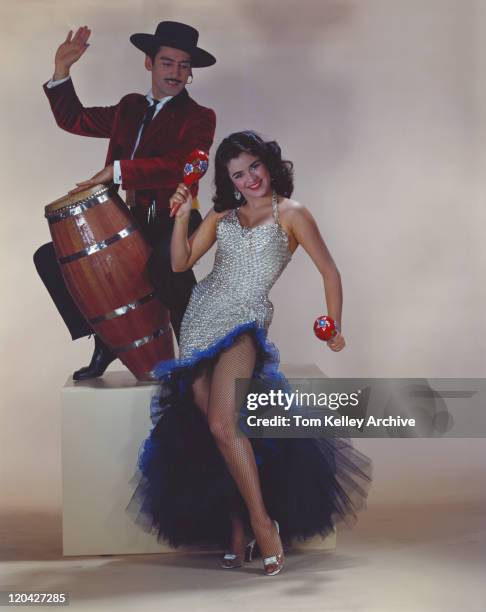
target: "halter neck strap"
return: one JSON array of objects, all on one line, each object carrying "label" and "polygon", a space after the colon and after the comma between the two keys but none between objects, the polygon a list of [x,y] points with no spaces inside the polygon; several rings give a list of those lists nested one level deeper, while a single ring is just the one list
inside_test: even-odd
[{"label": "halter neck strap", "polygon": [[273,216],[276,224],[280,226],[280,222],[278,206],[278,197],[275,191],[274,191],[272,195],[272,204]]}]

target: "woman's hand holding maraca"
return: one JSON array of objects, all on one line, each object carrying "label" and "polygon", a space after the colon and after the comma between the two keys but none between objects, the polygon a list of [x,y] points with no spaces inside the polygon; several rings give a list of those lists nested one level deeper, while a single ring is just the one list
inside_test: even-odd
[{"label": "woman's hand holding maraca", "polygon": [[192,208],[192,196],[189,188],[185,184],[181,182],[178,186],[176,191],[169,200],[170,210],[170,217],[175,217],[179,218],[187,216],[188,217]]},{"label": "woman's hand holding maraca", "polygon": [[344,336],[339,332],[337,332],[335,336],[328,341],[327,342],[328,347],[335,352],[339,352],[340,351],[344,348],[346,343],[345,342]]},{"label": "woman's hand holding maraca", "polygon": [[330,316],[322,315],[315,320],[313,329],[316,336],[319,339],[326,342],[329,348],[335,352],[341,351],[345,346],[344,336],[341,334],[340,327]]}]

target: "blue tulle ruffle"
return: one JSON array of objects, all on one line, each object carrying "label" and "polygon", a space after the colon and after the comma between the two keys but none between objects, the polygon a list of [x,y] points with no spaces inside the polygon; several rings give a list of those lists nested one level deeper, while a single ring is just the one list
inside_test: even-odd
[{"label": "blue tulle ruffle", "polygon": [[255,379],[268,382],[279,387],[288,388],[287,380],[279,369],[280,357],[277,347],[267,339],[267,331],[259,326],[257,322],[253,321],[236,326],[220,339],[205,349],[193,352],[190,356],[183,359],[177,359],[162,361],[153,368],[153,373],[160,383],[160,390],[152,397],[150,411],[152,422],[154,426],[168,405],[164,401],[165,385],[169,384],[173,379],[177,379],[178,391],[183,395],[187,390],[187,385],[191,384],[195,367],[201,364],[215,360],[222,351],[232,346],[237,338],[245,333],[250,332],[256,341],[257,347],[257,358],[254,375]]}]

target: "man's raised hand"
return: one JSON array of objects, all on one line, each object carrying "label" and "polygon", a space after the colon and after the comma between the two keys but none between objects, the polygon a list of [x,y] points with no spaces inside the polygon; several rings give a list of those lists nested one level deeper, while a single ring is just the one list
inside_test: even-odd
[{"label": "man's raised hand", "polygon": [[55,55],[55,70],[53,79],[58,80],[69,76],[70,67],[80,58],[89,46],[88,41],[91,31],[87,26],[83,26],[77,29],[75,34],[70,30],[65,40],[58,48]]}]

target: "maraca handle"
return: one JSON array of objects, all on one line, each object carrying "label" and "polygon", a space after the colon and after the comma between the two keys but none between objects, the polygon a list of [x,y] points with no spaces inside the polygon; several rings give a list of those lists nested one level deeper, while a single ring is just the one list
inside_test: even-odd
[{"label": "maraca handle", "polygon": [[171,208],[169,216],[172,217],[174,217],[177,213],[183,204],[184,203],[177,203]]},{"label": "maraca handle", "polygon": [[174,205],[171,209],[169,217],[174,217],[178,211],[182,204],[181,203]]}]

